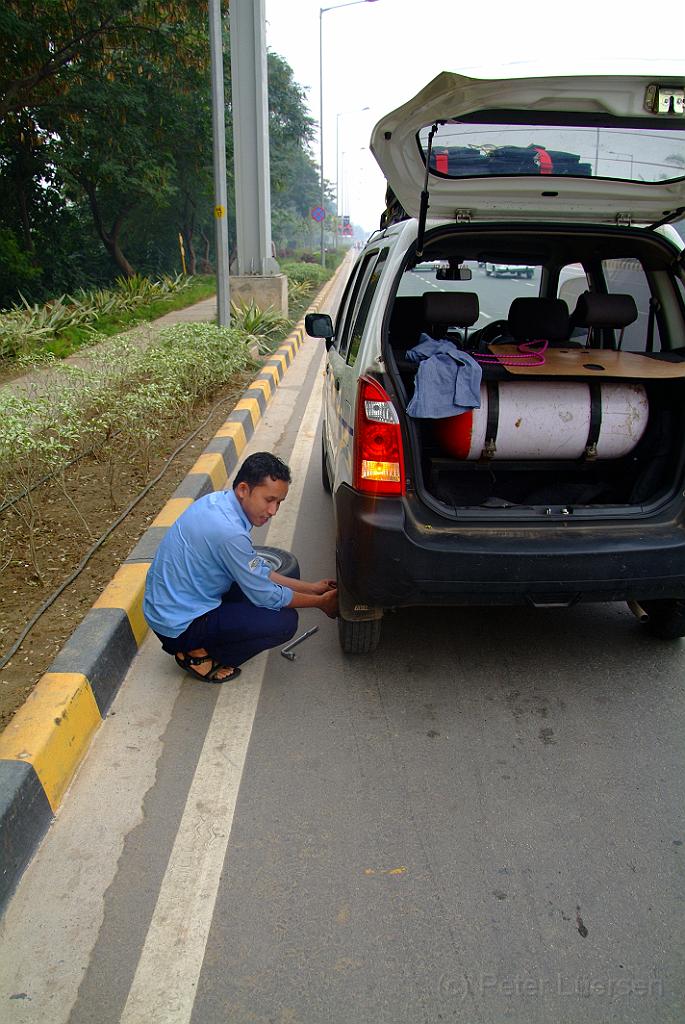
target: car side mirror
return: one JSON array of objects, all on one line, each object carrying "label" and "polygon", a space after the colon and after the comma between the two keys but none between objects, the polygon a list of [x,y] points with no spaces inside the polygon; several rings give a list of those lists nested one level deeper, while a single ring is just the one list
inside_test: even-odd
[{"label": "car side mirror", "polygon": [[333,338],[334,334],[333,324],[330,315],[321,313],[308,313],[305,317],[305,329],[308,335],[312,337],[325,338],[328,342]]}]

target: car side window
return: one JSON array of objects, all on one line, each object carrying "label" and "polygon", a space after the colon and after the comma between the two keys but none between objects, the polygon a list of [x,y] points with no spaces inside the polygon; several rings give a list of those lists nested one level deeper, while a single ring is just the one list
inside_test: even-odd
[{"label": "car side window", "polygon": [[358,354],[364,330],[373,299],[390,249],[386,247],[380,252],[367,280],[350,334],[350,344],[347,357],[347,361],[350,366],[354,365]]},{"label": "car side window", "polygon": [[350,340],[350,329],[358,308],[359,298],[367,281],[378,254],[376,250],[366,255],[360,262],[353,280],[352,279],[346,297],[347,301],[343,303],[336,325],[335,347],[343,358],[347,356]]},{"label": "car side window", "polygon": [[354,289],[362,269],[362,260],[358,258],[350,274],[344,289],[342,298],[337,313],[335,325],[335,343],[334,347],[338,348],[338,339],[342,336],[343,325],[351,302]]},{"label": "car side window", "polygon": [[637,320],[625,328],[621,345],[622,351],[645,352],[650,346],[648,339],[651,330],[652,337],[651,351],[657,352],[661,351],[661,343],[656,315],[652,315],[650,324],[650,312],[651,290],[642,265],[638,260],[630,258],[604,260],[602,266],[609,294],[630,294],[634,298],[638,312]]},{"label": "car side window", "polygon": [[[581,263],[566,264],[560,269],[558,281],[557,297],[565,301],[571,314],[573,313],[580,295],[590,289],[590,283],[586,271]],[[587,331],[578,329],[574,334],[585,336]]]}]

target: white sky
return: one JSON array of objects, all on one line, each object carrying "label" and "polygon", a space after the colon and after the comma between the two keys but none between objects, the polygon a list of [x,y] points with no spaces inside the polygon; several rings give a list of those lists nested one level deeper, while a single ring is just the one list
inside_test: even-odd
[{"label": "white sky", "polygon": [[[376,227],[384,204],[385,182],[367,146],[373,126],[381,117],[410,98],[442,70],[461,72],[479,77],[518,76],[607,70],[605,61],[620,62],[615,71],[630,72],[632,59],[657,64],[667,58],[685,63],[685,3],[681,0],[661,0],[647,4],[629,0],[573,0],[567,3],[551,0],[369,0],[345,7],[332,0],[266,0],[267,46],[287,59],[299,84],[306,89],[312,117],[319,123],[319,28],[321,7],[342,7],[323,13],[324,175],[332,182],[339,178],[344,211],[369,232]],[[319,163],[318,135],[312,156]]]}]

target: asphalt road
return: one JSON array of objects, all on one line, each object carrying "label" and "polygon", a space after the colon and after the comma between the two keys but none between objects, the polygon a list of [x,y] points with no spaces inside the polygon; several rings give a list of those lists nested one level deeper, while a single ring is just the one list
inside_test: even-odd
[{"label": "asphalt road", "polygon": [[[409,610],[386,616],[380,650],[370,659],[345,658],[338,648],[335,624],[312,610],[301,614],[301,627],[321,626],[290,664],[276,651],[254,660],[233,687],[213,687],[181,676],[153,638],[145,643],[62,808],[4,917],[0,939],[0,1019],[8,1024],[188,1024],[413,1024],[433,1022],[682,1022],[684,781],[683,645],[652,641],[623,606],[557,611],[460,609]],[[318,421],[322,349],[312,340],[302,348],[247,450],[272,449],[293,465],[294,488],[262,541],[294,549],[309,579],[333,573],[332,505],[320,486]]]}]

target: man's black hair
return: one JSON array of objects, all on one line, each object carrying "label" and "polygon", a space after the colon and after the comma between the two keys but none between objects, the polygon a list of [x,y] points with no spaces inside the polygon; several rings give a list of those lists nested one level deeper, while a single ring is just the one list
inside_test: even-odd
[{"label": "man's black hair", "polygon": [[280,459],[269,452],[257,452],[247,458],[239,469],[233,483],[233,490],[242,482],[246,482],[251,490],[256,486],[264,482],[268,477],[274,480],[280,480],[289,484],[291,480],[290,468]]}]

